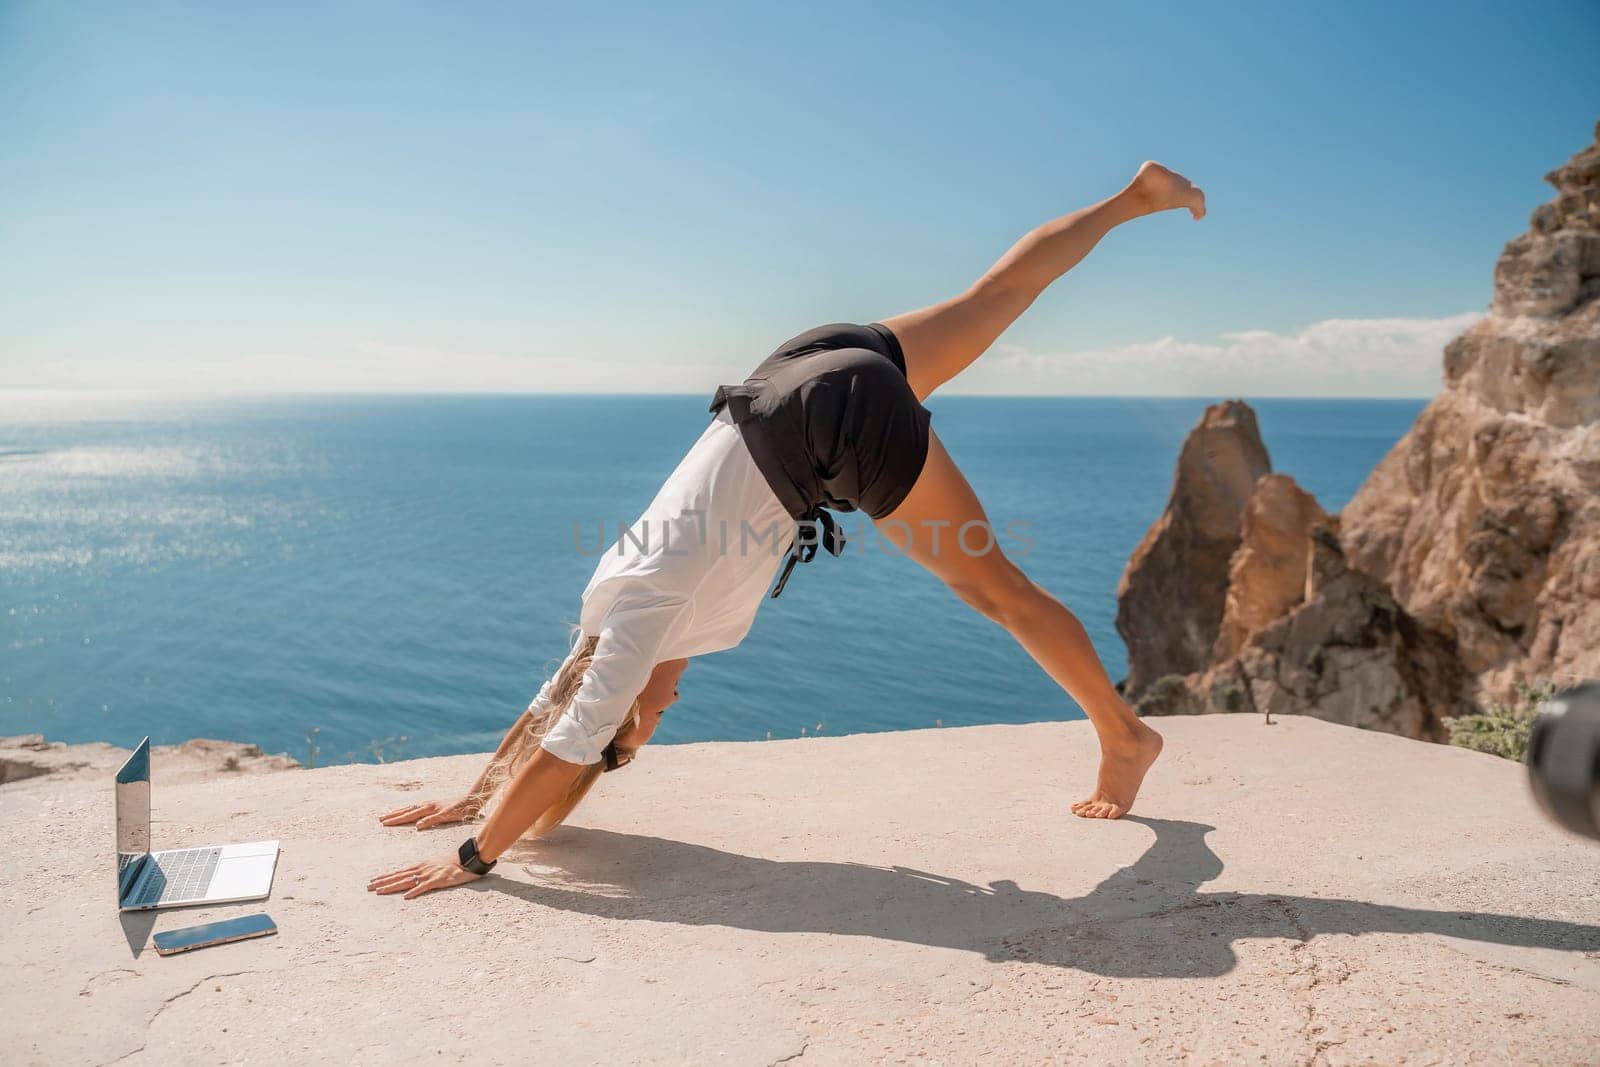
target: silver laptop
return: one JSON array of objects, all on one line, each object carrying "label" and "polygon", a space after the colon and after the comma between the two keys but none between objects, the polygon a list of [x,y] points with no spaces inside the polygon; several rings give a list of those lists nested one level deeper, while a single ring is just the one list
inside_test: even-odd
[{"label": "silver laptop", "polygon": [[117,888],[120,910],[127,911],[259,899],[269,895],[274,874],[279,842],[270,841],[151,852],[150,744],[148,736],[141,741],[116,775]]}]

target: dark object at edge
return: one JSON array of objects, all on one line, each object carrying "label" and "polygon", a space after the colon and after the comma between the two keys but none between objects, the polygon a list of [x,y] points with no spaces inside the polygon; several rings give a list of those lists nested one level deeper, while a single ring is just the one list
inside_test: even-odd
[{"label": "dark object at edge", "polygon": [[1581,835],[1600,841],[1600,681],[1590,681],[1557,693],[1542,705],[1530,733],[1527,755],[1530,784],[1537,802],[1558,824]]}]

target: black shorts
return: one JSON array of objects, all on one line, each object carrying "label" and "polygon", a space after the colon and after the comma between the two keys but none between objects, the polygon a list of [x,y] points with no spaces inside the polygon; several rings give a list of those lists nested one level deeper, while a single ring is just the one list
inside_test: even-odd
[{"label": "black shorts", "polygon": [[823,325],[792,338],[765,359],[741,385],[718,387],[710,408],[716,413],[726,404],[756,464],[780,501],[795,519],[816,518],[819,507],[843,512],[860,510],[880,520],[901,504],[921,473],[927,455],[931,413],[918,401],[907,380],[904,357],[894,332],[880,323]]}]

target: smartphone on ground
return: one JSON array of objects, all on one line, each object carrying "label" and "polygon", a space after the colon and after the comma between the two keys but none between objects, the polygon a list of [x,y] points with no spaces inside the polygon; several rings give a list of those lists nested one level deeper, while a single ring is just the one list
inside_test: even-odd
[{"label": "smartphone on ground", "polygon": [[165,956],[225,943],[276,934],[276,925],[265,913],[251,915],[157,933],[153,937],[154,946],[158,954]]}]

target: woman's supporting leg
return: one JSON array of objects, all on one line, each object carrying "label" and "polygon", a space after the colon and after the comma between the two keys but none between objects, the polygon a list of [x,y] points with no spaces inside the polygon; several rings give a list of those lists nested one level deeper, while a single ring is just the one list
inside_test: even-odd
[{"label": "woman's supporting leg", "polygon": [[929,452],[921,476],[902,504],[877,524],[881,534],[944,581],[963,601],[1005,628],[1032,657],[1085,710],[1099,737],[1102,756],[1096,788],[1088,797],[1072,805],[1073,813],[1090,818],[1118,818],[1130,808],[1146,773],[1161,751],[1161,737],[1136,716],[1116,691],[1079,620],[1052,595],[1032,581],[1000,549],[978,498],[935,434],[930,432]]},{"label": "woman's supporting leg", "polygon": [[1185,178],[1154,162],[1145,162],[1128,186],[1111,198],[1046,223],[1024,236],[963,294],[942,303],[882,320],[898,337],[907,362],[907,377],[920,400],[969,366],[1010,326],[1046,287],[1081,261],[1113,227],[1141,216],[1175,208],[1188,208],[1196,220],[1205,214],[1204,194]]}]

